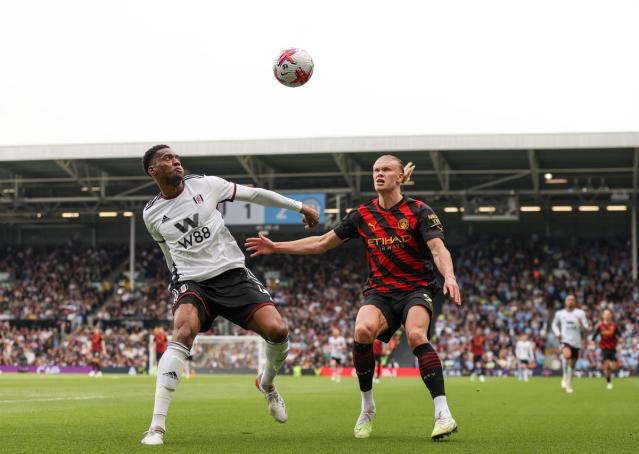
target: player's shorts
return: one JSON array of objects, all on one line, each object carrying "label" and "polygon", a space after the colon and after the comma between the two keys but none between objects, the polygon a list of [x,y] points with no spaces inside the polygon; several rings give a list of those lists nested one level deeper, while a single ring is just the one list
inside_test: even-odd
[{"label": "player's shorts", "polygon": [[164,353],[164,351],[160,352],[156,351],[156,361],[159,362]]},{"label": "player's shorts", "polygon": [[101,351],[92,351],[92,355],[93,359],[95,359],[99,360],[101,357]]},{"label": "player's shorts", "polygon": [[473,363],[477,364],[482,362],[483,354],[479,355],[474,354],[473,357]]},{"label": "player's shorts", "polygon": [[339,366],[341,366],[343,364],[344,360],[342,357],[339,357],[331,356],[331,359]]},{"label": "player's shorts", "polygon": [[579,358],[579,353],[580,349],[572,346],[572,345],[566,343],[562,343],[562,348],[568,347],[569,348],[571,352],[570,359],[575,359],[575,360]]},{"label": "player's shorts", "polygon": [[522,364],[527,366],[529,364],[529,360],[527,359],[519,359],[519,362]]},{"label": "player's shorts", "polygon": [[606,361],[606,360],[615,362],[617,361],[616,350],[617,349],[602,349],[601,351],[603,360]]},{"label": "player's shorts", "polygon": [[381,354],[374,354],[374,358],[375,362],[381,362],[383,358],[383,355]]},{"label": "player's shorts", "polygon": [[273,305],[270,294],[256,277],[247,268],[236,268],[227,271],[217,276],[201,282],[185,281],[177,283],[172,290],[173,300],[172,310],[174,314],[180,305],[187,303],[192,304],[197,308],[200,321],[200,332],[206,332],[211,328],[213,321],[218,315],[245,329],[257,310],[267,305]]},{"label": "player's shorts", "polygon": [[[424,307],[432,318],[433,309],[432,294],[430,289],[423,287],[410,292],[397,292],[385,294],[373,291],[367,292],[363,305],[372,305],[378,308],[382,313],[386,320],[388,325],[388,329],[379,335],[378,339],[386,343],[388,343],[394,334],[401,326],[405,324],[409,309],[415,306],[420,306]],[[430,334],[430,325],[428,331]]]}]

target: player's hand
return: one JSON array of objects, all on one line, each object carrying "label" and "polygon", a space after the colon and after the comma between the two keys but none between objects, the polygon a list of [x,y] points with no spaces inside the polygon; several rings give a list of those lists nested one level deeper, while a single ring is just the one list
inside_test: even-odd
[{"label": "player's hand", "polygon": [[250,257],[255,257],[261,255],[269,255],[274,252],[275,246],[273,242],[261,233],[260,232],[258,238],[253,237],[245,239],[245,247],[248,252],[251,253]]},{"label": "player's hand", "polygon": [[303,204],[300,213],[303,214],[303,219],[302,219],[306,229],[313,228],[319,221],[319,213],[315,209],[308,205]]},{"label": "player's hand", "polygon": [[454,276],[445,278],[444,286],[443,291],[444,295],[448,295],[451,300],[457,305],[461,305],[461,295],[459,287]]}]

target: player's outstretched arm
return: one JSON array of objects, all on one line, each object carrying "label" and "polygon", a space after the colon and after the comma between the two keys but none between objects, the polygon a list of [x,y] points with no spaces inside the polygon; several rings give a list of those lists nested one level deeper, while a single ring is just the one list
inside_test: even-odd
[{"label": "player's outstretched arm", "polygon": [[307,237],[298,240],[283,242],[273,242],[265,236],[261,234],[256,239],[255,237],[246,239],[245,246],[251,257],[255,257],[260,255],[281,254],[303,255],[320,254],[325,252],[342,244],[344,241],[337,236],[333,230],[332,230],[323,235]]},{"label": "player's outstretched arm", "polygon": [[460,305],[461,303],[461,294],[454,273],[452,258],[449,252],[440,238],[434,238],[426,242],[432,254],[436,266],[445,279],[443,291],[445,295],[449,295],[455,304]]},{"label": "player's outstretched arm", "polygon": [[319,218],[319,213],[310,206],[302,204],[302,202],[293,200],[273,191],[260,188],[253,188],[241,185],[236,185],[235,200],[251,202],[266,206],[269,206],[288,209],[292,211],[300,212],[303,216],[303,221],[306,228],[311,228],[318,224]]},{"label": "player's outstretched arm", "polygon": [[560,342],[561,337],[560,324],[559,318],[556,312],[551,326],[553,332]]}]

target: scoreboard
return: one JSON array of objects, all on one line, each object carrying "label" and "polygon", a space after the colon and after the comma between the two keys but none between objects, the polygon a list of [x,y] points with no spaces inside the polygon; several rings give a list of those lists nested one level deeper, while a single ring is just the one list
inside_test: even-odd
[{"label": "scoreboard", "polygon": [[[260,205],[247,202],[237,201],[233,202],[226,202],[218,205],[218,208],[222,214],[226,225],[270,225],[287,224],[291,225],[295,224],[302,225],[301,219],[302,215],[296,212],[280,208],[267,207]],[[324,212],[326,205],[326,198],[324,193],[281,193],[287,197],[296,200],[313,207],[319,212],[320,216],[319,223],[322,224],[326,221]]]}]

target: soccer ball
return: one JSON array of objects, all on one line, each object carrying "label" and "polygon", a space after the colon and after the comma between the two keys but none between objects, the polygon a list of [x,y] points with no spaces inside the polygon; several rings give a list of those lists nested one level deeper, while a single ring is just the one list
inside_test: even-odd
[{"label": "soccer ball", "polygon": [[313,73],[314,64],[312,58],[305,50],[296,48],[292,48],[282,51],[278,57],[274,62],[273,69],[274,74],[277,80],[284,85],[290,87],[297,87],[303,85],[309,80]]}]

